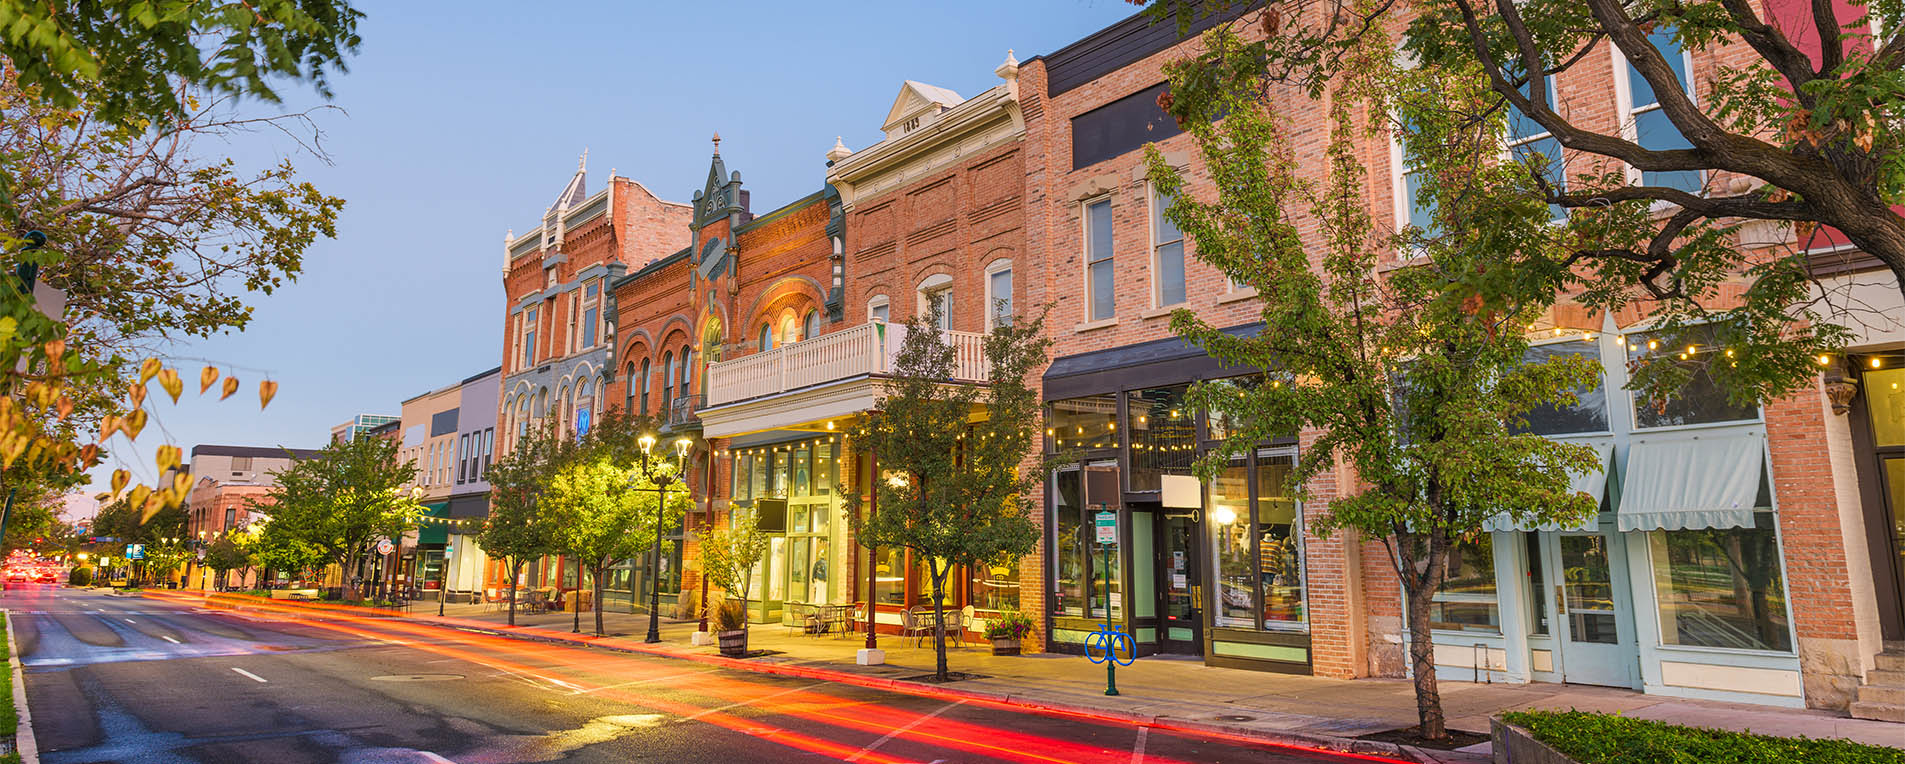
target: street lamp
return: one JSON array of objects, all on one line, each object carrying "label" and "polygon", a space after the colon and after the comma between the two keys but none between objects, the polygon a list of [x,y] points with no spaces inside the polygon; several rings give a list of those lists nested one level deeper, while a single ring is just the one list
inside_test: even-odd
[{"label": "street lamp", "polygon": [[652,435],[644,434],[639,440],[642,451],[642,470],[645,476],[655,484],[658,496],[655,536],[653,544],[654,569],[651,575],[650,622],[644,642],[657,643],[661,641],[658,616],[659,608],[659,578],[661,574],[661,539],[663,532],[667,486],[678,478],[682,479],[685,488],[685,460],[692,443],[691,439],[685,436],[675,439],[676,469],[673,473],[656,474],[651,468],[650,456],[657,439]]}]

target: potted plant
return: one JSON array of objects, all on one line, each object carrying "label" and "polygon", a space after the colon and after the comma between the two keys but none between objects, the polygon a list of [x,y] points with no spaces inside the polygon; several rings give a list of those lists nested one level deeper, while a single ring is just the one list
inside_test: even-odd
[{"label": "potted plant", "polygon": [[[746,615],[754,569],[765,555],[768,545],[767,537],[759,528],[755,514],[751,508],[738,508],[729,515],[729,528],[712,528],[702,535],[700,546],[700,564],[710,583],[722,589],[728,597],[720,600],[710,596],[710,616],[715,622],[720,649],[723,655],[738,657],[746,655],[748,634]],[[737,593],[739,602],[731,601]]]},{"label": "potted plant", "polygon": [[1033,632],[1034,624],[1030,617],[1018,611],[1003,611],[998,617],[990,619],[984,635],[992,642],[994,655],[1017,655],[1021,653],[1022,640]]}]

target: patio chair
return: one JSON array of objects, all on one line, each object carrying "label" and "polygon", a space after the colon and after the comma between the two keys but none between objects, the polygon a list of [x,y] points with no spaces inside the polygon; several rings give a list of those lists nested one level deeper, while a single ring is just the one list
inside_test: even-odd
[{"label": "patio chair", "polygon": [[811,606],[804,603],[792,602],[785,602],[782,611],[782,625],[787,628],[789,635],[799,633],[808,628],[807,617],[811,612]]},{"label": "patio chair", "polygon": [[960,611],[960,618],[959,629],[957,633],[958,641],[961,647],[966,646],[966,638],[968,631],[972,630],[977,622],[976,607],[969,604]]},{"label": "patio chair", "polygon": [[916,648],[922,644],[925,637],[932,635],[932,610],[928,607],[913,607],[902,612],[901,637],[916,637]]}]

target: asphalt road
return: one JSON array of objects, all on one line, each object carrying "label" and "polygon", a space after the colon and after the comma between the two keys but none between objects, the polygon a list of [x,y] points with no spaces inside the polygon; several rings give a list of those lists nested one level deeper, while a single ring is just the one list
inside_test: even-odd
[{"label": "asphalt road", "polygon": [[867,762],[1342,762],[1362,759],[1193,737],[1154,729],[1035,714],[978,704],[722,668],[676,659],[529,643],[417,623],[342,617],[321,620],[208,610],[184,603],[41,586],[14,586],[1,594],[22,659],[34,730],[45,764],[101,762],[457,762],[461,764],[562,761],[765,762],[845,760]]}]

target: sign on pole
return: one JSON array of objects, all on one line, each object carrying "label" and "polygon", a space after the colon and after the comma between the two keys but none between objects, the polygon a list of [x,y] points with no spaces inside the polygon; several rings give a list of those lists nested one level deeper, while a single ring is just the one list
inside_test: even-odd
[{"label": "sign on pole", "polygon": [[1117,543],[1117,513],[1108,511],[1097,513],[1094,517],[1094,522],[1096,533],[1096,543],[1110,545]]},{"label": "sign on pole", "polygon": [[389,539],[380,539],[375,547],[379,555],[388,555],[393,551],[394,547],[392,543]]},{"label": "sign on pole", "polygon": [[126,555],[127,559],[136,560],[144,559],[144,548],[143,544],[129,544],[126,548]]}]

